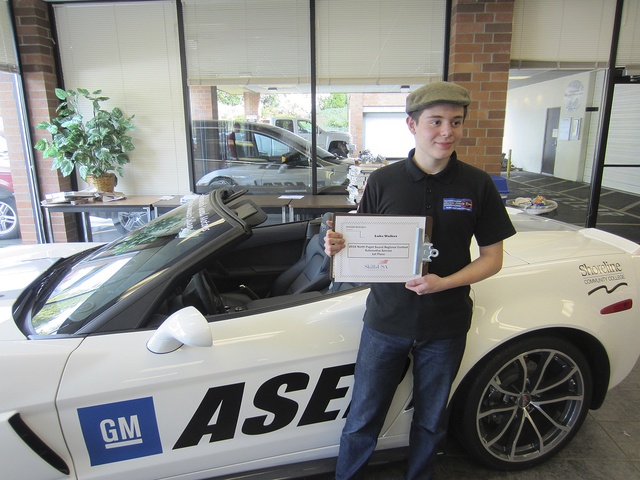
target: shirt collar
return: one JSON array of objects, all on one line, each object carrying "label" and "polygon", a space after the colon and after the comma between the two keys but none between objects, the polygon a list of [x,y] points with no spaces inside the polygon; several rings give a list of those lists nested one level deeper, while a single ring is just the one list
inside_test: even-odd
[{"label": "shirt collar", "polygon": [[415,149],[412,149],[409,153],[408,158],[405,159],[406,168],[411,181],[419,181],[428,178],[433,178],[445,184],[451,183],[458,165],[458,161],[456,152],[453,152],[447,165],[443,170],[433,175],[432,174],[428,174],[419,168],[413,160]]}]

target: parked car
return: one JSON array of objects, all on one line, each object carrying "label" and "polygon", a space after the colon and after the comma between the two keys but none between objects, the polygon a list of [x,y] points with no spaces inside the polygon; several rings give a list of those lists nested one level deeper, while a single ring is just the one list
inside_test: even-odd
[{"label": "parked car", "polygon": [[[253,193],[282,193],[311,192],[312,176],[311,142],[281,128],[261,123],[216,121],[195,121],[193,125],[193,158],[196,175],[196,193],[205,193],[222,186],[231,187],[239,185],[251,189]],[[346,195],[347,176],[349,165],[319,146],[316,152],[318,190],[343,186]]]},{"label": "parked car", "polygon": [[[3,317],[0,323],[0,439],[0,477],[21,479],[116,478],[248,478],[282,478],[319,473],[335,455],[350,400],[355,360],[368,286],[330,285],[326,257],[322,253],[323,224],[315,220],[259,226],[267,215],[250,200],[223,188],[201,196],[107,245],[65,244],[13,246],[0,250],[0,304]],[[475,309],[466,352],[450,398],[451,427],[464,447],[480,461],[498,469],[520,469],[540,464],[563,449],[579,430],[589,409],[601,407],[607,393],[630,373],[640,354],[639,302],[640,245],[595,229],[583,229],[510,210],[518,234],[505,241],[504,268],[498,275],[472,286]],[[407,445],[412,411],[412,381],[410,367],[398,387],[379,440],[378,451],[388,452]]]},{"label": "parked car", "polygon": [[[327,150],[338,157],[347,157],[355,151],[355,146],[352,136],[347,132],[325,130],[318,126],[316,129],[316,140],[318,145]],[[306,118],[274,117],[269,119],[271,124],[289,131],[311,141],[312,129],[312,121]]]},{"label": "parked car", "polygon": [[11,172],[6,168],[0,167],[0,240],[18,238],[20,235],[20,231],[15,199]]}]

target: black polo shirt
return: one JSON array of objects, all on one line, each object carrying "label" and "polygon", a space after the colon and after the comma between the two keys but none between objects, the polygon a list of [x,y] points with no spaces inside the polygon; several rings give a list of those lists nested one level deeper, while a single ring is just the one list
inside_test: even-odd
[{"label": "black polo shirt", "polygon": [[[490,176],[482,170],[459,161],[454,153],[445,169],[434,175],[426,174],[413,162],[413,149],[407,159],[381,168],[371,173],[358,209],[358,213],[433,216],[432,244],[440,252],[429,265],[429,272],[444,277],[456,272],[470,263],[470,242],[474,235],[479,246],[487,246],[506,239],[515,233],[499,193]],[[404,287],[404,283],[373,283],[371,288],[364,320],[367,325],[378,331],[420,340],[446,339],[465,335],[470,327],[472,308],[469,285],[432,294],[418,295]]]}]

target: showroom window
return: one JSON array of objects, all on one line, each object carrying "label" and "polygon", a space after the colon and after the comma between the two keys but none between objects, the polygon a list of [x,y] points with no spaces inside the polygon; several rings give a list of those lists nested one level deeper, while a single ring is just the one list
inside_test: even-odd
[{"label": "showroom window", "polygon": [[[182,4],[188,86],[192,127],[193,180],[199,193],[224,185],[241,185],[257,193],[345,193],[349,163],[344,159],[368,149],[373,155],[388,158],[405,157],[413,139],[405,127],[404,102],[409,89],[435,79],[442,79],[445,42],[445,1],[405,0],[400,2],[368,1],[366,10],[358,0],[276,0],[268,2],[257,0],[184,0]],[[316,152],[311,156],[313,119],[317,127],[315,133]]]},{"label": "showroom window", "polygon": [[348,127],[356,146],[356,152],[369,151],[374,157],[379,155],[390,160],[405,157],[414,143],[405,123],[405,100],[407,92],[433,80],[442,80],[444,75],[446,35],[446,1],[409,0],[398,2],[379,0],[369,1],[365,10],[359,0],[318,0],[317,4],[317,69],[319,98],[325,95],[346,95],[348,99]]}]

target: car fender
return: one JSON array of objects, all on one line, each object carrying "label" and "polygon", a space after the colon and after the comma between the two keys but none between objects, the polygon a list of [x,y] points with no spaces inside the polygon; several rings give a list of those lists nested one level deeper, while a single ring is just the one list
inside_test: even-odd
[{"label": "car fender", "polygon": [[[518,267],[506,269],[499,274],[473,286],[474,312],[465,353],[459,374],[454,384],[454,391],[469,371],[502,344],[522,335],[552,330],[581,332],[599,341],[609,358],[611,378],[602,379],[611,388],[621,381],[631,370],[638,359],[637,355],[628,354],[636,351],[635,345],[640,341],[640,331],[637,327],[637,314],[631,309],[608,315],[601,314],[599,310],[630,298],[637,299],[635,267],[627,256],[612,257],[620,262],[622,273],[609,276],[611,288],[617,284],[626,284],[608,293],[602,289],[594,292],[593,284],[588,283],[581,277],[579,267],[584,264],[584,259],[572,259],[561,264],[546,264],[534,269],[530,267]],[[510,296],[506,294],[514,285],[531,286],[532,296]],[[578,341],[578,334],[570,339],[589,357],[592,352],[587,351],[587,346]],[[547,273],[551,267],[555,273],[553,277]],[[621,332],[638,332],[630,335],[621,335]]]},{"label": "car fender", "polygon": [[[63,370],[68,357],[81,342],[81,338],[66,338],[57,340],[37,341],[30,340],[3,342],[0,346],[0,377],[3,383],[0,398],[0,461],[4,478],[19,478],[23,480],[49,480],[74,477],[62,472],[45,461],[42,456],[27,445],[10,424],[10,419],[17,413],[26,425],[56,456],[60,457],[69,470],[73,471],[73,464],[61,430],[54,401]],[[20,354],[21,362],[11,361]],[[25,382],[24,378],[33,378],[34,382]]]},{"label": "car fender", "polygon": [[42,273],[61,258],[70,256],[84,250],[97,247],[101,243],[78,243],[67,243],[7,246],[2,248],[0,259],[0,270],[4,273],[0,278],[0,329],[0,338],[7,340],[22,340],[26,337],[17,327],[12,317],[12,307],[15,300],[25,288]]}]

